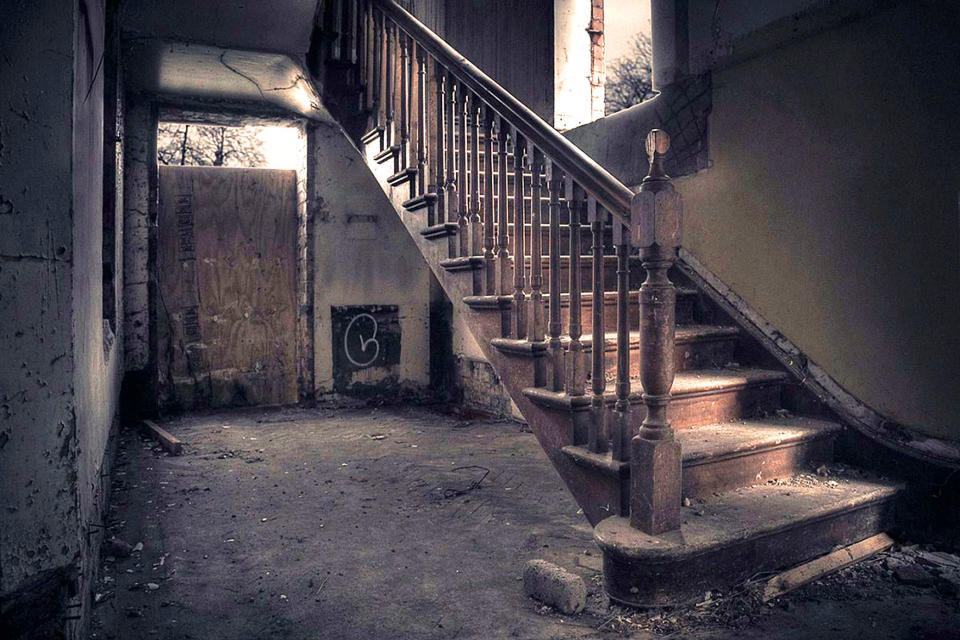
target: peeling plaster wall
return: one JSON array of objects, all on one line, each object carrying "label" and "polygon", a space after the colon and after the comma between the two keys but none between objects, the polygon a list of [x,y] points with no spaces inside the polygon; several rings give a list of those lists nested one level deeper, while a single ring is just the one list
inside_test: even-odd
[{"label": "peeling plaster wall", "polygon": [[[122,235],[116,209],[104,212],[104,101],[105,11],[104,0],[78,0],[74,40],[73,133],[73,230],[72,324],[74,369],[73,374],[74,409],[78,449],[77,472],[79,519],[76,533],[80,538],[80,573],[79,594],[85,610],[89,605],[90,585],[98,564],[104,505],[102,474],[107,445],[116,417],[122,370],[122,333],[116,336],[103,316],[103,279],[104,215],[113,216],[113,245],[117,274],[122,274]],[[112,296],[117,302],[117,317],[123,317],[123,301],[120,277],[115,277]]]},{"label": "peeling plaster wall", "polygon": [[308,146],[315,176],[309,203],[314,235],[315,388],[318,394],[331,393],[334,382],[331,306],[364,305],[397,305],[401,335],[400,364],[393,367],[372,367],[358,372],[352,377],[358,391],[391,393],[400,391],[425,392],[430,380],[430,280],[432,276],[428,266],[357,149],[352,145],[339,126],[319,121],[308,126]]},{"label": "peeling plaster wall", "polygon": [[[960,131],[955,124],[960,108],[960,11],[950,2],[850,2],[824,3],[821,14],[811,8],[744,37],[712,73],[712,111],[709,117],[709,168],[675,181],[685,199],[684,244],[691,253],[851,394],[891,420],[925,435],[960,441],[955,402],[960,388],[960,303],[960,218],[957,214],[960,190]],[[636,185],[647,168],[641,141],[652,126],[659,126],[656,99],[568,133],[569,137],[625,183]],[[741,33],[755,28],[754,18],[740,30],[723,13],[725,33]]]},{"label": "peeling plaster wall", "polygon": [[[10,13],[17,18],[0,22],[4,53],[0,60],[0,83],[4,88],[0,111],[0,339],[0,493],[0,602],[16,596],[29,610],[31,597],[43,597],[38,589],[58,588],[79,575],[80,623],[68,625],[67,634],[82,635],[89,597],[89,581],[97,561],[98,535],[87,536],[89,522],[100,524],[103,495],[101,477],[108,437],[114,423],[119,386],[121,338],[105,327],[103,315],[103,69],[105,10],[102,0],[64,0],[48,3],[16,2]],[[62,629],[62,611],[37,610],[26,618],[27,623]],[[113,295],[122,314],[122,292],[115,277]],[[120,255],[120,234],[112,239],[115,254]],[[56,581],[47,580],[51,573],[62,576]]]},{"label": "peeling plaster wall", "polygon": [[955,123],[960,107],[960,48],[956,37],[960,17],[955,6],[909,2],[715,73],[709,147],[712,168],[678,182],[687,206],[685,243],[689,250],[856,397],[889,418],[927,434],[960,441],[956,402],[960,381],[960,304],[960,232],[958,214],[960,133]]},{"label": "peeling plaster wall", "polygon": [[155,199],[154,186],[151,174],[156,174],[156,109],[151,100],[135,95],[128,95],[125,119],[125,133],[123,213],[124,242],[123,247],[123,284],[124,312],[123,316],[125,369],[129,372],[144,370],[148,365],[150,354],[149,277],[149,240],[152,216],[151,201]]},{"label": "peeling plaster wall", "polygon": [[44,572],[71,566],[79,554],[77,457],[78,449],[73,396],[75,361],[72,339],[72,295],[74,251],[72,221],[72,150],[74,9],[71,1],[40,3],[24,0],[9,6],[17,20],[0,20],[0,42],[4,42],[0,68],[0,174],[0,361],[0,521],[0,600]]}]

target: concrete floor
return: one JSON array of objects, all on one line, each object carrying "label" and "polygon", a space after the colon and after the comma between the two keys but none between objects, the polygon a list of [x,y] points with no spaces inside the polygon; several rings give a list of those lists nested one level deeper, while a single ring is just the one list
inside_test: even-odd
[{"label": "concrete floor", "polygon": [[[684,614],[635,614],[608,605],[600,590],[591,530],[531,434],[514,422],[462,421],[424,409],[358,408],[333,410],[269,409],[190,415],[163,424],[186,443],[184,455],[171,458],[134,432],[121,433],[110,518],[115,536],[144,547],[127,558],[105,559],[95,614],[93,638],[321,638],[325,639],[414,638],[609,638],[621,634],[633,637],[719,637],[864,638],[865,624],[874,638],[960,638],[960,616],[956,602],[929,590],[886,583],[881,572],[854,574],[866,587],[840,575],[836,586],[807,587],[771,608],[734,595],[721,608],[705,607]],[[592,592],[587,613],[565,617],[523,596],[520,577],[524,560],[541,557],[582,574]]]}]

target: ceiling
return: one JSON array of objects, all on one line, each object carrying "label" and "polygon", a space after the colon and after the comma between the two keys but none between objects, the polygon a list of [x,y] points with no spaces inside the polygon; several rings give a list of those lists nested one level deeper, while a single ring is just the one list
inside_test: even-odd
[{"label": "ceiling", "polygon": [[128,89],[171,97],[246,104],[264,104],[311,117],[328,118],[302,62],[309,46],[316,0],[205,0],[201,2],[182,0],[129,0],[124,4],[125,76]]},{"label": "ceiling", "polygon": [[298,55],[308,52],[317,0],[126,0],[123,4],[122,23],[125,37],[169,39],[229,48],[283,53]]}]

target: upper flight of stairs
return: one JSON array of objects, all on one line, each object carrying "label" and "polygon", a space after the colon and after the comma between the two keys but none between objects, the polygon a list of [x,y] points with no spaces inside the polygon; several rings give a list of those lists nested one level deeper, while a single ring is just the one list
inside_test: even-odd
[{"label": "upper flight of stairs", "polygon": [[[385,130],[376,128],[376,112],[344,106],[351,98],[337,102],[341,119],[352,124],[367,119],[367,131],[356,139],[371,169],[453,304],[458,307],[482,350],[591,524],[604,554],[605,589],[619,602],[643,606],[676,604],[702,596],[704,591],[802,561],[889,528],[900,487],[885,480],[835,474],[822,482],[816,472],[835,461],[834,442],[844,428],[804,397],[795,380],[674,267],[669,274],[677,289],[674,365],[676,369],[668,414],[682,451],[682,527],[655,537],[630,526],[631,465],[589,439],[596,415],[593,382],[588,376],[582,396],[555,384],[548,342],[517,337],[512,292],[486,294],[484,261],[477,229],[453,221],[437,224],[429,219],[437,196],[418,192],[418,166],[403,166],[401,145],[389,143]],[[553,261],[560,273],[559,305],[564,351],[571,348],[570,246],[580,246],[582,350],[588,363],[593,355],[593,266],[591,227],[583,223],[579,245],[574,244],[568,209],[560,207],[559,241],[564,259]],[[617,260],[609,233],[605,233],[602,267],[605,360],[603,402],[607,426],[615,420]],[[635,434],[646,413],[639,378],[641,371],[639,286],[645,275],[638,256],[629,257],[630,427]],[[510,283],[519,263],[529,274],[532,233],[540,233],[545,247],[549,239],[546,193],[542,194],[544,218],[538,230],[526,220],[524,261],[511,256],[505,280]],[[543,318],[549,318],[550,261],[543,257]],[[472,154],[470,139],[461,144],[455,125],[453,160],[458,167],[461,148]],[[512,249],[516,246],[513,220],[507,227]],[[395,7],[392,1],[377,1],[374,6]],[[486,168],[480,163],[478,179],[482,185]],[[355,77],[371,77],[359,70]]]}]

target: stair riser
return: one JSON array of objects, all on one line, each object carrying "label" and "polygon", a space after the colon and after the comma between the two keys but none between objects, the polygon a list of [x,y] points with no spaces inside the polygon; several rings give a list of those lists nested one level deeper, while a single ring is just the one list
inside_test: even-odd
[{"label": "stair riser", "polygon": [[[615,291],[617,287],[617,272],[616,259],[607,257],[604,262],[602,287],[604,291]],[[592,260],[582,260],[580,267],[580,291],[589,293],[593,288]],[[631,260],[629,280],[631,290],[637,290],[645,277],[644,271],[638,261]],[[560,293],[570,292],[570,278],[571,270],[568,264],[561,263],[560,270]],[[550,274],[551,270],[548,262],[544,261],[542,268],[543,286],[543,292],[550,292]],[[528,283],[531,274],[528,260],[525,267]]]},{"label": "stair riser", "polygon": [[683,467],[683,495],[690,498],[705,497],[739,487],[764,483],[772,479],[789,477],[805,470],[810,471],[833,459],[833,438],[823,438],[818,440],[784,446],[780,448],[749,452],[733,457],[717,460],[704,461]]},{"label": "stair riser", "polygon": [[[681,429],[691,426],[728,421],[774,413],[780,406],[780,396],[781,386],[778,382],[769,384],[753,385],[739,389],[708,394],[674,397],[668,409],[668,417],[675,429]],[[639,403],[631,407],[630,417],[632,426],[638,430],[645,413],[644,408]]]},{"label": "stair riser", "polygon": [[[797,442],[777,448],[770,448],[744,453],[733,457],[684,463],[682,475],[683,496],[694,499],[708,497],[714,494],[767,481],[776,478],[786,478],[805,471],[809,471],[831,460],[833,455],[833,437],[824,437],[819,439]],[[610,468],[595,466],[583,461],[571,459],[571,463],[576,466],[582,483],[590,488],[590,494],[605,497],[604,503],[625,504],[630,490],[630,478],[629,465],[625,465],[620,473],[611,473]],[[608,514],[605,510],[586,514],[592,523],[601,520]],[[629,507],[624,507],[619,515],[627,515]]]},{"label": "stair riser", "polygon": [[889,498],[826,517],[773,531],[761,536],[750,536],[731,545],[716,546],[694,559],[666,554],[653,559],[629,557],[613,547],[602,545],[604,556],[603,567],[605,592],[614,600],[625,605],[641,607],[676,606],[702,599],[705,592],[738,584],[759,573],[771,572],[809,560],[830,551],[835,547],[848,545],[887,529],[894,524],[894,500]]},{"label": "stair riser", "polygon": [[[735,335],[721,340],[702,340],[676,345],[674,353],[674,364],[677,371],[682,371],[714,367],[721,367],[732,361],[738,339]],[[617,371],[616,350],[608,344],[605,354],[605,368],[608,385],[615,379]],[[629,368],[631,376],[637,376],[641,373],[640,350],[638,344],[633,344],[630,350]],[[592,348],[587,347],[585,351],[588,355],[588,362],[592,362]]]},{"label": "stair riser", "polygon": [[[682,325],[695,324],[695,295],[685,295],[681,294],[677,296],[676,311],[676,325]],[[606,298],[604,308],[604,331],[617,331],[617,303],[615,298]],[[634,290],[629,297],[628,317],[629,327],[631,331],[639,330],[639,302],[638,295]],[[589,335],[593,329],[592,301],[583,301],[581,315],[582,335]],[[569,301],[561,300],[561,315],[562,329],[565,335],[569,333],[570,310]],[[549,319],[549,299],[545,296],[545,317]]]}]

